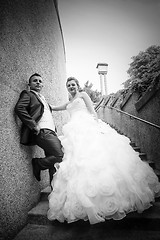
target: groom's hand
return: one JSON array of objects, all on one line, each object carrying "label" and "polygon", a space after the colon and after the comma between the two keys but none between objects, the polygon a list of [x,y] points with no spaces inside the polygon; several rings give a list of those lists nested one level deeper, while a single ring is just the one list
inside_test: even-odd
[{"label": "groom's hand", "polygon": [[40,128],[41,127],[37,126],[33,128],[34,134],[38,135],[40,132]]}]

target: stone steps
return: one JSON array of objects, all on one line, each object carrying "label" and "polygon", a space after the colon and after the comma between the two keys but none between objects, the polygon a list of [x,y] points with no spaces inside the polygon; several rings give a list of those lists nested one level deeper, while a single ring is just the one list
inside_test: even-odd
[{"label": "stone steps", "polygon": [[102,240],[110,239],[108,240],[160,240],[160,231],[156,230],[149,230],[147,222],[145,227],[141,228],[137,227],[135,223],[133,222],[129,224],[122,221],[108,221],[104,223],[99,224],[90,226],[87,222],[81,222],[79,221],[74,223],[68,224],[62,223],[56,223],[52,225],[43,225],[29,224],[18,234],[14,240],[90,240],[92,239],[97,240],[101,239]]},{"label": "stone steps", "polygon": [[48,205],[48,201],[46,200],[42,200],[44,201],[41,201],[33,208],[28,212],[28,218],[27,222],[30,224],[46,225],[50,225],[50,221],[47,218]]},{"label": "stone steps", "polygon": [[[41,192],[41,198],[39,203],[33,208],[28,212],[28,217],[27,224],[17,235],[14,239],[15,240],[49,240],[67,239],[72,240],[77,239],[76,235],[80,237],[79,239],[84,239],[88,240],[87,235],[88,230],[93,231],[92,235],[98,235],[93,239],[99,240],[99,236],[107,230],[108,234],[110,231],[110,240],[115,240],[115,236],[114,234],[116,231],[116,239],[130,240],[134,240],[141,235],[143,237],[138,239],[143,239],[144,236],[146,234],[145,240],[146,239],[151,240],[153,239],[158,240],[160,235],[160,228],[159,230],[160,222],[160,202],[155,202],[152,207],[139,214],[136,212],[129,213],[124,219],[117,221],[111,220],[107,220],[103,223],[101,223],[94,225],[90,225],[88,221],[86,222],[81,220],[74,223],[69,224],[65,223],[60,223],[57,221],[50,221],[47,219],[48,203],[48,196],[51,190],[49,186]],[[105,240],[108,235],[101,238],[103,240]],[[123,235],[123,237],[118,238]]]},{"label": "stone steps", "polygon": [[142,153],[140,148],[136,146],[137,145],[133,142],[130,142],[130,144],[135,151],[139,152],[139,156],[143,162],[144,161],[147,162],[150,166],[151,167],[152,167],[160,182],[160,171],[155,168],[155,163],[151,160],[147,159],[147,155],[144,153]]},{"label": "stone steps", "polygon": [[[160,226],[160,202],[155,202],[152,207],[144,211],[143,213],[139,214],[136,212],[129,213],[124,219],[120,221],[127,222],[133,222],[135,221],[140,225],[144,223],[149,222],[153,224],[153,226],[150,225],[151,228],[155,228],[159,226]],[[47,219],[48,203],[48,196],[50,192],[50,188],[48,187],[43,191],[41,196],[42,196],[41,200],[34,208],[29,211],[28,216],[28,223],[31,224],[47,225],[51,225],[53,223]]]}]

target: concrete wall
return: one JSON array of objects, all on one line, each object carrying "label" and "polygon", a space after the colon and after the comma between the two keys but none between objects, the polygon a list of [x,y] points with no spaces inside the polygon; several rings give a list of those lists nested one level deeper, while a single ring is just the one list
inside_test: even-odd
[{"label": "concrete wall", "polygon": [[135,92],[131,95],[127,96],[121,104],[118,103],[118,99],[113,103],[112,99],[108,100],[108,102],[106,98],[106,105],[102,108],[99,109],[98,114],[100,118],[104,119],[104,121],[108,123],[115,128],[120,132],[128,137],[140,147],[142,152],[146,152],[148,160],[155,162],[156,169],[160,170],[160,153],[159,149],[160,145],[160,129],[157,128],[150,125],[137,120],[124,114],[120,113],[113,109],[108,108],[111,106],[116,108],[152,123],[160,126],[160,77],[159,82],[151,88],[149,88],[142,98],[139,99],[139,94]]},{"label": "concrete wall", "polygon": [[[0,212],[0,224],[3,239],[11,239],[26,222],[27,214],[34,204],[38,201],[41,189],[48,185],[48,172],[44,171],[42,175],[42,180],[39,184],[33,176],[31,162],[32,157],[37,156],[42,156],[43,153],[39,147],[26,147],[19,144],[19,132],[21,123],[14,113],[14,108],[19,96],[20,92],[27,87],[28,78],[35,72],[41,73],[44,83],[43,93],[51,104],[60,104],[66,101],[67,95],[65,84],[66,75],[65,68],[65,53],[62,32],[54,0],[2,0],[0,7],[0,100],[0,166],[0,201],[1,205]],[[60,134],[61,125],[65,122],[66,117],[60,113],[53,114],[54,118]]]}]

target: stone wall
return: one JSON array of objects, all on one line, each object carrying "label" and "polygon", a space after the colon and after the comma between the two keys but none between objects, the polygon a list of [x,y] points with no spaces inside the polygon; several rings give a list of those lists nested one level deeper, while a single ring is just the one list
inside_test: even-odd
[{"label": "stone wall", "polygon": [[146,123],[142,122],[115,110],[110,108],[111,107],[117,108],[125,112],[144,120],[159,126],[160,127],[160,77],[155,80],[156,84],[150,87],[140,99],[139,95],[136,91],[132,94],[129,93],[124,100],[120,104],[119,100],[119,96],[115,99],[108,97],[104,100],[103,107],[99,108],[98,114],[104,121],[108,123],[120,132],[130,138],[136,145],[140,147],[142,152],[146,153],[148,160],[155,162],[156,169],[160,170],[160,153],[159,149],[160,143],[160,128],[159,129]]},{"label": "stone wall", "polygon": [[[49,103],[57,105],[65,102],[67,98],[67,94],[65,86],[66,73],[65,68],[65,54],[63,38],[58,13],[56,6],[56,1],[50,0],[2,0],[0,8],[0,101],[0,155],[0,189],[1,195],[0,200],[1,204],[0,215],[1,230],[3,239],[10,239],[25,225],[28,211],[36,204],[39,199],[41,189],[48,185],[48,171],[42,172],[42,182],[37,182],[33,176],[31,162],[32,157],[37,156],[43,156],[42,150],[37,147],[26,147],[19,144],[19,134],[21,123],[14,113],[14,108],[20,93],[23,89],[27,89],[27,85],[30,75],[36,72],[42,75],[44,82],[43,94],[45,95]],[[52,113],[60,134],[61,125],[66,121],[65,114],[59,113]]]}]

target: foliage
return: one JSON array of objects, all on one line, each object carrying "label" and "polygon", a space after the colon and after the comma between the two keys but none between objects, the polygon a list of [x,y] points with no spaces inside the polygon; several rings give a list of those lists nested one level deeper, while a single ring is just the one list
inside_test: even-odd
[{"label": "foliage", "polygon": [[136,90],[142,95],[150,85],[151,85],[158,75],[160,75],[160,46],[153,45],[148,48],[143,52],[142,50],[137,56],[133,56],[131,59],[133,60],[127,72],[129,74],[130,78],[126,81],[123,83],[124,87],[130,89],[134,91]]},{"label": "foliage", "polygon": [[82,91],[84,91],[90,96],[91,100],[95,103],[99,102],[101,98],[101,93],[96,90],[94,90],[92,89],[93,85],[91,82],[90,84],[88,80],[84,85],[84,88],[83,86]]}]

